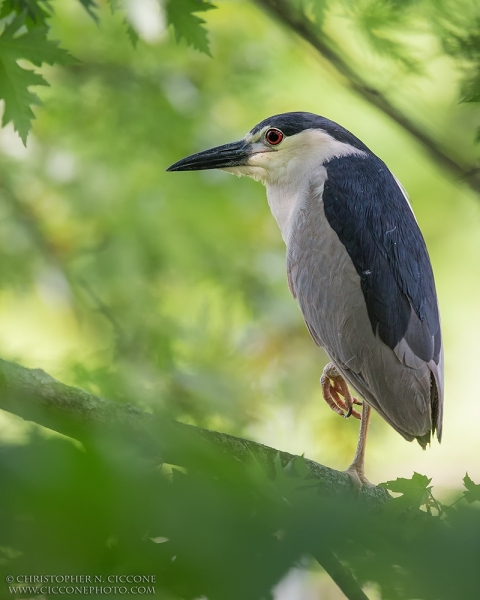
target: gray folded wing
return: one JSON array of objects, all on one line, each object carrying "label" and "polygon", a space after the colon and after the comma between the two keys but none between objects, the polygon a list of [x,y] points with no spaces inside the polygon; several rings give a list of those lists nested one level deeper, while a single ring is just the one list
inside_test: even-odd
[{"label": "gray folded wing", "polygon": [[[372,256],[372,266],[376,271],[367,293],[353,259],[347,245],[325,216],[324,199],[325,192],[317,187],[312,190],[296,220],[287,248],[287,269],[290,289],[298,301],[308,328],[315,342],[324,348],[345,378],[359,394],[381,414],[383,418],[408,440],[416,438],[422,446],[429,442],[431,434],[437,429],[437,437],[441,437],[443,387],[443,355],[441,349],[440,330],[415,310],[409,297],[402,288],[401,273],[392,274],[392,266],[380,250],[366,252]],[[402,331],[401,337],[388,329],[396,313],[391,310],[392,304],[399,307]],[[352,240],[358,245],[372,243],[375,232],[354,232],[352,236],[363,234],[363,239]],[[373,297],[376,323],[366,302]],[[424,286],[423,290],[430,290],[434,278]],[[431,277],[431,269],[420,275]],[[425,303],[431,303],[433,298],[426,298]],[[398,327],[398,323],[393,322],[392,327]]]}]

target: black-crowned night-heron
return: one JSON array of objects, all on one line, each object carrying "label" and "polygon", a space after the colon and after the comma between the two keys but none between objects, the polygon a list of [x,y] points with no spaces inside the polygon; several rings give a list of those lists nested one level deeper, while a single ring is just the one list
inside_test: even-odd
[{"label": "black-crowned night-heron", "polygon": [[[265,184],[270,208],[279,226],[287,248],[287,273],[290,290],[298,301],[308,329],[314,341],[325,349],[331,360],[324,370],[321,380],[323,395],[329,406],[340,415],[362,418],[356,455],[348,471],[356,484],[367,483],[364,473],[365,441],[372,407],[407,440],[417,439],[424,449],[434,433],[441,439],[443,394],[443,357],[438,307],[433,274],[425,243],[403,188],[384,163],[350,132],[326,118],[302,111],[271,116],[258,124],[241,140],[192,155],[172,165],[169,172],[219,168],[240,176],[246,175]],[[364,400],[362,416],[352,408],[361,403],[349,393],[347,381]]]}]

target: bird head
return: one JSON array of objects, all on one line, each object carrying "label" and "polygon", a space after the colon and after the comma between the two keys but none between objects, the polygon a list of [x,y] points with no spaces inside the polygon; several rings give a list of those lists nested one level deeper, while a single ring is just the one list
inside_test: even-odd
[{"label": "bird head", "polygon": [[212,148],[189,156],[170,166],[166,171],[181,171],[215,169],[221,169],[239,176],[246,175],[267,185],[277,182],[294,175],[296,179],[311,168],[312,164],[321,165],[333,157],[368,151],[363,143],[341,126],[325,118],[311,113],[301,112],[290,112],[267,118],[258,124],[239,141]]}]

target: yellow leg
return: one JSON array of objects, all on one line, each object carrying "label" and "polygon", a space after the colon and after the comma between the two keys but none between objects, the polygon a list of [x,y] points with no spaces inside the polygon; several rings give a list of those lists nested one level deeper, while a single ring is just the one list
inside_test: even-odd
[{"label": "yellow leg", "polygon": [[371,486],[372,485],[365,476],[364,471],[366,441],[370,418],[371,412],[371,407],[364,401],[362,412],[360,429],[355,456],[351,464],[346,471],[352,479],[354,486],[358,489],[365,485]]}]

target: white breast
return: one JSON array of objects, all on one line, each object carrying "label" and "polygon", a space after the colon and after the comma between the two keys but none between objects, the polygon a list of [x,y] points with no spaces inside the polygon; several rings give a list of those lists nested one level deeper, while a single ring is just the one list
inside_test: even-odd
[{"label": "white breast", "polygon": [[313,129],[304,131],[283,142],[288,147],[279,152],[268,155],[255,157],[251,162],[263,166],[265,174],[262,178],[267,188],[267,199],[273,215],[277,221],[283,238],[288,247],[292,229],[308,197],[312,192],[316,192],[314,196],[321,199],[323,190],[323,186],[327,178],[327,172],[323,164],[327,163],[331,158],[355,154],[364,154],[363,152],[347,144],[338,141],[322,130]]},{"label": "white breast", "polygon": [[308,168],[304,170],[298,171],[297,176],[290,177],[286,180],[266,184],[267,198],[271,211],[279,226],[283,239],[288,249],[291,233],[312,190],[312,186],[318,192],[315,196],[321,198],[323,190],[323,186],[327,176],[325,168],[317,165],[315,169]]}]

